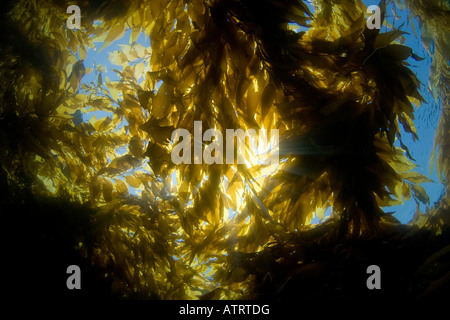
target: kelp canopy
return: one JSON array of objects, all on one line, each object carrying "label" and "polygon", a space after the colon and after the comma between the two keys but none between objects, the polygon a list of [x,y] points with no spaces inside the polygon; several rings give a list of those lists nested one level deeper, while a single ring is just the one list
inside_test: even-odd
[{"label": "kelp canopy", "polygon": [[[413,111],[422,104],[421,84],[406,62],[409,57],[420,60],[411,49],[398,42],[404,31],[393,28],[386,32],[366,28],[366,6],[360,1],[314,1],[314,15],[303,1],[246,0],[48,1],[23,0],[4,3],[1,22],[0,75],[0,173],[4,260],[9,275],[8,292],[40,296],[75,296],[158,299],[227,299],[248,298],[343,299],[359,297],[374,297],[404,299],[437,298],[449,293],[449,120],[449,6],[443,1],[398,1],[394,5],[405,5],[422,26],[422,40],[432,56],[431,85],[443,109],[436,135],[437,167],[446,190],[439,202],[420,213],[419,204],[430,202],[422,184],[430,180],[417,172],[406,145],[394,147],[394,140],[401,141],[400,126],[417,140]],[[280,164],[276,169],[253,162],[242,164],[173,164],[171,133],[181,127],[193,133],[194,120],[202,120],[203,129],[278,129],[280,134]],[[81,83],[83,61],[94,42],[103,41],[103,49],[131,29],[129,44],[110,54],[110,61],[119,66],[117,82],[102,76],[102,66],[84,71],[97,73],[97,83]],[[402,224],[381,209],[413,197],[419,208],[410,224]],[[366,290],[366,267],[372,264],[380,265],[383,275],[383,293]],[[73,264],[81,266],[83,289],[75,292],[65,289],[66,267]],[[81,7],[81,30],[67,29],[67,7],[73,3]],[[330,206],[333,214],[318,225],[310,225],[314,214],[321,218]],[[105,116],[84,121],[82,115],[101,110]],[[136,42],[140,33],[148,34],[149,46]],[[384,19],[386,2],[379,4]]]}]

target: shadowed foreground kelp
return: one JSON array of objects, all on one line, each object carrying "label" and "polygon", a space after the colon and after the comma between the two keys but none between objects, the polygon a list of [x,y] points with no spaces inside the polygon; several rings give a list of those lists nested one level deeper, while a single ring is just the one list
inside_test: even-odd
[{"label": "shadowed foreground kelp", "polygon": [[[8,293],[41,297],[93,297],[128,299],[294,299],[303,301],[365,299],[434,300],[448,296],[450,287],[449,218],[449,66],[449,25],[432,21],[448,21],[450,10],[440,1],[405,2],[423,25],[422,40],[428,49],[433,40],[431,83],[443,109],[435,139],[438,172],[447,191],[432,208],[422,184],[430,180],[414,170],[416,166],[401,138],[399,125],[415,139],[419,138],[414,125],[414,109],[424,101],[420,93],[421,84],[405,60],[422,60],[411,49],[397,42],[405,32],[395,29],[385,32],[366,28],[366,7],[359,1],[316,1],[314,15],[302,1],[234,0],[152,1],[130,1],[125,8],[121,1],[85,1],[79,4],[82,13],[81,30],[66,29],[68,2],[9,1],[2,12],[0,39],[0,145],[1,208]],[[171,133],[178,128],[193,132],[194,120],[201,120],[206,129],[278,129],[280,134],[280,165],[277,171],[255,164],[174,164],[171,160]],[[102,75],[102,66],[86,66],[85,73],[96,72],[97,82],[81,83],[78,69],[95,42],[103,42],[103,50],[125,34],[131,28],[130,42],[108,56],[120,80],[112,81]],[[401,224],[381,207],[401,204],[412,197],[418,205],[415,217],[409,224]],[[66,289],[66,268],[75,263],[82,270],[82,291]],[[367,290],[367,266],[379,265],[382,273],[382,290]],[[310,224],[314,213],[320,217],[331,206],[333,215],[317,226]],[[102,110],[106,116],[83,121],[83,115]],[[150,47],[136,41],[141,32],[149,35]],[[379,4],[384,19],[386,2]],[[426,212],[420,212],[419,202],[426,205]]]}]

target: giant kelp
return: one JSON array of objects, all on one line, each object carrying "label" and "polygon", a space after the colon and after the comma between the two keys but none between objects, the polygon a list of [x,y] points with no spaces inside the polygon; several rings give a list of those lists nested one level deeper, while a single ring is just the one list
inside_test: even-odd
[{"label": "giant kelp", "polygon": [[[2,23],[0,118],[2,199],[7,234],[15,264],[47,258],[40,271],[52,277],[46,266],[58,274],[75,259],[89,274],[91,293],[123,298],[194,299],[293,297],[349,298],[364,289],[365,265],[378,262],[390,272],[389,295],[412,299],[448,288],[448,193],[429,212],[420,212],[419,202],[428,204],[428,197],[421,183],[430,181],[418,172],[406,146],[402,143],[399,125],[417,140],[413,110],[423,102],[419,80],[404,61],[410,57],[421,60],[411,49],[396,41],[404,32],[394,28],[386,32],[367,28],[365,6],[359,1],[316,1],[314,15],[302,1],[236,0],[200,1],[132,1],[126,7],[119,1],[86,1],[79,4],[82,12],[82,30],[69,30],[65,26],[67,2],[56,1],[44,4],[24,0],[7,6]],[[277,171],[257,164],[174,164],[171,160],[171,133],[180,127],[193,132],[194,120],[202,120],[203,129],[278,129],[280,133],[280,164]],[[432,85],[445,103],[436,142],[439,147],[438,164],[444,180],[448,178],[448,116],[445,25],[431,24],[436,30]],[[111,62],[121,67],[116,82],[104,77],[102,66],[84,69],[84,73],[96,73],[96,82],[82,83],[82,63],[95,41],[103,41],[102,51],[128,29],[132,29],[129,44],[108,55]],[[416,217],[410,225],[403,225],[380,208],[396,204],[412,197],[418,202]],[[448,7],[434,12],[406,2],[413,14],[424,12],[422,20],[448,16]],[[331,206],[333,215],[317,227],[309,225],[314,214],[321,216]],[[83,114],[103,110],[108,116],[83,121]],[[150,47],[136,42],[141,31],[149,36]],[[379,3],[384,19],[386,2]],[[425,31],[422,36],[426,44],[430,37]],[[393,146],[397,138],[402,148]],[[36,242],[36,250],[27,244]],[[405,278],[395,280],[404,271]],[[177,184],[171,182],[175,173]]]}]

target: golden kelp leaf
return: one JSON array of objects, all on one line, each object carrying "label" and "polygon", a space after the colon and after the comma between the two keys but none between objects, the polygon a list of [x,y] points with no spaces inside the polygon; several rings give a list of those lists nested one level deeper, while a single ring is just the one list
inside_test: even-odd
[{"label": "golden kelp leaf", "polygon": [[167,116],[170,110],[172,105],[173,91],[173,87],[163,82],[158,91],[152,98],[152,115],[157,119],[162,119],[163,117]]},{"label": "golden kelp leaf", "polygon": [[261,100],[261,119],[265,119],[266,116],[269,110],[272,106],[274,100],[276,96],[276,90],[274,86],[270,83],[268,83],[264,89]]},{"label": "golden kelp leaf", "polygon": [[135,46],[127,45],[120,45],[122,54],[125,54],[127,62],[128,61],[133,61],[137,59],[138,57],[138,55],[134,47]]},{"label": "golden kelp leaf", "polygon": [[236,102],[239,106],[240,105],[242,101],[244,95],[247,91],[248,87],[251,83],[251,81],[247,78],[242,78],[239,82],[237,86],[236,93],[236,98],[235,96]]},{"label": "golden kelp leaf", "polygon": [[409,201],[411,197],[411,190],[409,185],[407,184],[403,184],[402,190],[403,194],[403,197],[405,201]]},{"label": "golden kelp leaf", "polygon": [[397,172],[401,173],[410,171],[417,167],[417,165],[413,163],[403,154],[401,150],[397,150],[394,160],[395,161],[389,162],[389,163],[393,169]]},{"label": "golden kelp leaf", "polygon": [[416,184],[431,182],[435,182],[433,180],[417,172],[406,172],[408,173],[403,173],[401,174],[402,178],[407,180]]},{"label": "golden kelp leaf", "polygon": [[150,91],[138,90],[137,95],[138,95],[138,99],[141,107],[146,110],[151,110],[151,105],[149,106],[150,97],[151,99],[154,95],[154,92]]},{"label": "golden kelp leaf", "polygon": [[140,161],[129,154],[125,154],[125,155],[119,157],[112,160],[109,166],[111,168],[115,168],[123,172],[136,167],[140,164]]},{"label": "golden kelp leaf", "polygon": [[405,113],[399,115],[398,119],[401,123],[402,124],[405,131],[409,133],[412,133],[413,135],[414,140],[418,139],[417,131],[415,127],[414,123],[410,117]]},{"label": "golden kelp leaf", "polygon": [[142,130],[147,132],[152,139],[161,143],[166,143],[170,141],[172,134],[175,129],[173,126],[161,126],[159,121],[156,119],[152,117],[147,122],[140,126]]},{"label": "golden kelp leaf", "polygon": [[414,194],[422,203],[427,204],[428,204],[430,200],[428,195],[424,188],[420,185],[412,185],[412,186],[414,193]]},{"label": "golden kelp leaf", "polygon": [[144,155],[149,158],[149,162],[153,170],[156,174],[160,174],[163,168],[167,168],[173,165],[173,164],[169,150],[161,146],[157,143],[150,143]]},{"label": "golden kelp leaf", "polygon": [[94,177],[96,178],[93,178],[89,186],[90,196],[91,201],[93,202],[97,199],[99,198],[101,191],[102,186],[102,182],[100,178],[98,177]]},{"label": "golden kelp leaf", "polygon": [[114,41],[121,38],[124,34],[125,33],[125,29],[123,25],[114,25],[111,29],[106,37],[104,42],[102,46],[99,50],[99,52],[109,45]]},{"label": "golden kelp leaf", "polygon": [[69,76],[70,80],[70,85],[74,92],[77,92],[78,89],[80,84],[81,80],[85,74],[85,69],[83,60],[76,62],[73,67],[71,75]]},{"label": "golden kelp leaf", "polygon": [[419,92],[418,88],[420,87],[420,82],[417,78],[415,74],[408,69],[407,68],[407,72],[398,74],[398,77],[400,81],[406,95],[416,106],[420,106],[421,102],[425,102],[425,100]]},{"label": "golden kelp leaf", "polygon": [[143,76],[143,71],[145,67],[144,63],[139,63],[135,66],[135,70],[134,74],[136,81],[139,81],[140,77]]},{"label": "golden kelp leaf", "polygon": [[123,107],[131,111],[135,117],[139,118],[142,117],[142,109],[137,99],[133,96],[129,94],[125,94],[124,97],[123,103]]},{"label": "golden kelp leaf", "polygon": [[98,131],[102,132],[107,131],[113,130],[112,119],[113,118],[107,117],[100,119],[93,124],[94,128]]},{"label": "golden kelp leaf", "polygon": [[112,51],[114,52],[108,53],[108,58],[109,60],[112,64],[122,66],[125,62],[129,61],[127,60],[127,56],[121,51]]},{"label": "golden kelp leaf", "polygon": [[141,29],[137,27],[133,27],[132,30],[132,34],[131,32],[129,43],[132,44],[136,42],[139,36]]},{"label": "golden kelp leaf", "polygon": [[92,138],[89,136],[83,135],[81,138],[82,146],[86,153],[89,153],[93,151],[92,144]]},{"label": "golden kelp leaf", "polygon": [[154,18],[158,17],[161,11],[161,1],[155,0],[151,0],[150,3],[150,5],[151,13]]},{"label": "golden kelp leaf", "polygon": [[131,154],[137,158],[138,158],[142,157],[144,144],[142,140],[139,136],[133,136],[130,141],[128,147],[129,150]]},{"label": "golden kelp leaf", "polygon": [[126,183],[122,180],[121,179],[117,179],[115,182],[115,188],[119,194],[123,194],[128,193],[128,187]]},{"label": "golden kelp leaf", "polygon": [[126,181],[131,187],[135,188],[139,188],[141,184],[141,180],[136,177],[132,175],[128,176],[125,176]]},{"label": "golden kelp leaf", "polygon": [[112,195],[113,185],[111,181],[107,179],[104,179],[103,184],[103,196],[105,200],[106,201],[108,202],[112,200]]},{"label": "golden kelp leaf", "polygon": [[247,116],[251,119],[255,118],[256,111],[258,107],[261,102],[261,98],[262,92],[260,91],[255,91],[254,85],[251,85],[247,93],[247,99],[246,103],[247,111]]}]

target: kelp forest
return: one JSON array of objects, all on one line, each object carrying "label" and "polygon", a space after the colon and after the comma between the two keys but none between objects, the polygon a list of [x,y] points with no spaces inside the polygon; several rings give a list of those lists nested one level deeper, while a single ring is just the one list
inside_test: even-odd
[{"label": "kelp forest", "polygon": [[[239,0],[108,0],[52,1],[21,0],[1,2],[0,41],[0,208],[2,231],[2,287],[9,297],[45,299],[260,300],[311,302],[357,300],[415,302],[442,300],[450,296],[450,103],[450,3],[442,0],[390,0],[373,3],[379,10],[369,14],[362,0]],[[422,137],[416,127],[416,111],[437,112],[429,106],[439,106],[438,124],[434,132],[430,170],[435,170],[444,190],[437,201],[431,201],[424,185],[432,181],[418,167],[406,140],[419,142]],[[279,142],[254,149],[252,140],[245,138],[235,151],[246,155],[244,161],[225,161],[226,154],[217,147],[230,129],[278,134]],[[419,27],[415,36],[429,55],[424,57],[405,44],[405,26],[393,24],[393,14],[389,8],[400,10]],[[112,78],[98,60],[94,66],[85,64],[91,51],[108,52],[108,59],[115,67]],[[398,206],[413,200],[417,209],[408,222],[400,221],[389,207]],[[70,290],[68,266],[77,265],[81,273],[81,289]],[[427,82],[420,81],[411,65],[424,63],[424,59],[431,60]],[[381,288],[369,288],[368,266],[377,266],[381,274]],[[278,163],[260,161],[260,156],[277,150]],[[216,162],[195,161],[197,151],[208,153]],[[378,12],[381,28],[369,28],[370,17]],[[174,137],[175,130],[204,138]],[[125,39],[119,50],[107,51],[118,39]],[[80,15],[74,18],[67,8],[72,5],[78,6]],[[179,150],[186,161],[173,161]],[[78,19],[79,27],[69,23]]]}]

